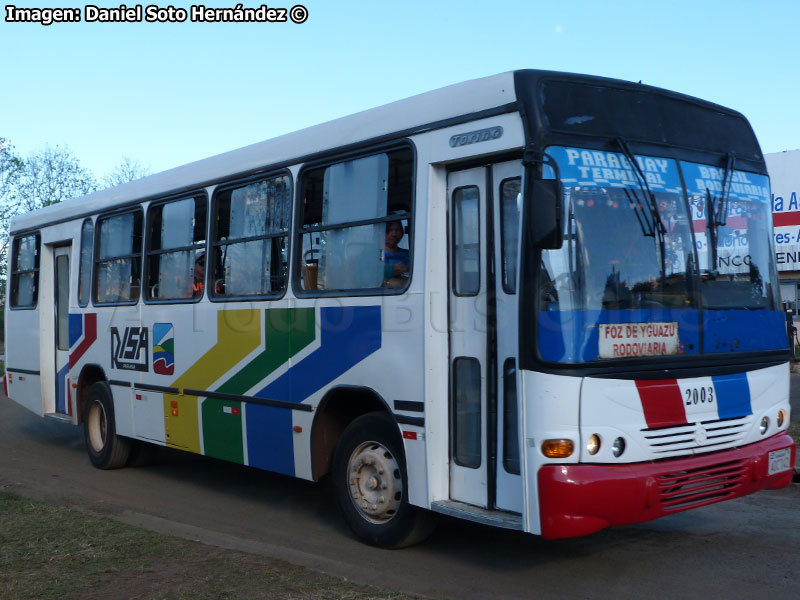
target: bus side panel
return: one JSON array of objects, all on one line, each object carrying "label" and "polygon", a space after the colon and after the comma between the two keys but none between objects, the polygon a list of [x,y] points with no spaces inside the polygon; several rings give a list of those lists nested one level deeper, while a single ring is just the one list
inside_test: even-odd
[{"label": "bus side panel", "polygon": [[[422,370],[421,335],[421,296],[377,299],[372,298],[326,301],[324,307],[319,300],[289,309],[287,300],[259,304],[259,308],[233,308],[207,303],[144,308],[148,316],[141,321],[147,330],[153,357],[166,346],[172,349],[173,375],[159,376],[152,365],[141,372],[142,384],[176,388],[177,393],[163,393],[167,445],[290,475],[312,478],[310,436],[313,412],[246,401],[247,397],[315,407],[332,387],[351,386],[374,390],[391,409],[395,400],[422,400],[422,380],[417,374]],[[117,419],[130,436],[152,439],[144,433],[154,425],[141,413],[130,415],[121,400]],[[136,406],[154,394],[149,391],[130,401]],[[212,391],[212,397],[189,395],[186,390]],[[166,344],[155,331],[166,331],[172,343]],[[123,379],[126,374],[111,367],[111,377]],[[136,422],[135,431],[122,420]],[[115,388],[115,400],[124,391]],[[421,434],[416,441],[417,446],[423,445]]]},{"label": "bus side panel", "polygon": [[[41,381],[40,374],[39,311],[38,307],[33,310],[12,310],[6,307],[5,332],[6,340],[5,353],[6,379],[8,386],[8,394],[11,399],[33,412],[41,416],[43,412]],[[14,372],[13,368],[32,372],[22,373]]]},{"label": "bus side panel", "polygon": [[[85,356],[85,363],[91,363],[100,365],[109,381],[126,382],[139,382],[140,374],[150,367],[149,353],[146,347],[150,332],[144,331],[140,323],[139,305],[129,306],[97,307],[97,339]],[[130,386],[111,385],[111,389],[114,401],[116,432],[121,436],[134,437],[133,415]],[[74,378],[78,375],[80,369],[74,369]]]}]

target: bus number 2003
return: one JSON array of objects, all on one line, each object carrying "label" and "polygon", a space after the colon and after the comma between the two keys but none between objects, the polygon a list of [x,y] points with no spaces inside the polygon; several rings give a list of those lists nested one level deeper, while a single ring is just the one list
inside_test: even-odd
[{"label": "bus number 2003", "polygon": [[685,405],[688,406],[706,403],[712,403],[714,400],[714,390],[713,386],[704,386],[700,387],[687,388],[685,391]]}]

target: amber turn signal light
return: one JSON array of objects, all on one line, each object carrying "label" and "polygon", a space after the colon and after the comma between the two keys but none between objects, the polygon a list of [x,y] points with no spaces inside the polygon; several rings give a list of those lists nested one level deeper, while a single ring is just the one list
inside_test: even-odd
[{"label": "amber turn signal light", "polygon": [[543,455],[549,458],[566,458],[572,455],[574,449],[574,445],[572,441],[568,439],[548,439],[543,442],[541,448]]}]

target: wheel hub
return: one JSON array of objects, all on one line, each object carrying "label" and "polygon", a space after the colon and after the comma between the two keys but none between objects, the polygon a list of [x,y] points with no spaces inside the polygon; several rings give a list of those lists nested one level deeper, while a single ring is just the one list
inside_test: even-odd
[{"label": "wheel hub", "polygon": [[373,523],[386,523],[394,517],[401,503],[403,490],[399,464],[390,451],[378,442],[366,442],[357,447],[352,454],[348,466],[349,487],[352,501],[354,505],[364,518]]},{"label": "wheel hub", "polygon": [[88,425],[89,441],[94,451],[100,453],[105,445],[106,439],[107,425],[105,411],[100,402],[94,402],[90,408],[88,419]]}]

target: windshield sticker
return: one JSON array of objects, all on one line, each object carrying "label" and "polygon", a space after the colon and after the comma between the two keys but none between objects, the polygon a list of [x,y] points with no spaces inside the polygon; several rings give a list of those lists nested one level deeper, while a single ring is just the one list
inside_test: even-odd
[{"label": "windshield sticker", "polygon": [[[759,266],[753,263],[751,242],[759,237],[768,220],[766,211],[770,205],[769,179],[763,175],[731,170],[728,175],[727,192],[723,198],[722,189],[726,177],[724,168],[686,162],[681,162],[689,196],[693,229],[695,233],[699,264],[702,271],[713,270],[726,275],[749,273]],[[711,249],[712,239],[716,239],[716,247]]]},{"label": "windshield sticker", "polygon": [[[557,146],[548,148],[547,153],[557,161],[562,182],[568,187],[601,186],[638,189],[642,184],[639,175],[624,154],[611,152]],[[651,191],[682,193],[681,183],[676,162],[670,159],[635,155],[635,159],[644,176]]]},{"label": "windshield sticker", "polygon": [[605,324],[598,324],[598,358],[623,358],[679,354],[679,347],[678,322],[651,322],[649,323]]},{"label": "windshield sticker", "polygon": [[[688,194],[693,195],[706,195],[707,190],[716,195],[721,194],[726,169],[681,161],[681,167],[684,173]],[[770,203],[770,196],[768,177],[761,175],[739,171],[733,171],[730,176],[730,182],[728,196],[728,200]]]}]

